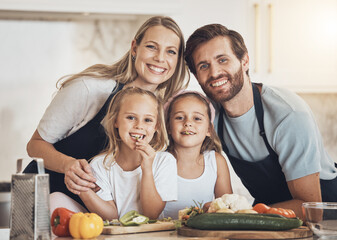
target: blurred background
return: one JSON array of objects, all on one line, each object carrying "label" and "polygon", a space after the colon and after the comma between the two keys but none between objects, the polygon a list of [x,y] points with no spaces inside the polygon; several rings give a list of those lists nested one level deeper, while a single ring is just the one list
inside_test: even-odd
[{"label": "blurred background", "polygon": [[[120,58],[129,49],[133,36],[140,25],[149,17],[155,15],[164,15],[173,17],[182,29],[186,40],[195,29],[205,24],[220,23],[242,34],[246,42],[250,57],[250,73],[252,81],[288,88],[298,93],[311,107],[314,113],[323,137],[325,145],[332,158],[337,161],[337,11],[337,0],[211,0],[207,1],[193,0],[79,0],[0,0],[0,65],[1,69],[0,80],[0,181],[9,181],[16,168],[16,159],[24,157],[24,165],[30,161],[26,151],[26,145],[37,126],[39,121],[57,89],[55,84],[59,78],[67,74],[76,73],[91,65],[99,63],[111,64]],[[189,88],[199,90],[198,84],[193,76]]]}]

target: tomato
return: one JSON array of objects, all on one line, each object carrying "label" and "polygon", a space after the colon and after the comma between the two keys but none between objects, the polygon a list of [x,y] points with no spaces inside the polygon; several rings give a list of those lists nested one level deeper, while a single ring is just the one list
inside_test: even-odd
[{"label": "tomato", "polygon": [[253,208],[253,210],[254,210],[259,213],[266,213],[270,208],[270,207],[262,203],[260,203],[256,204]]},{"label": "tomato", "polygon": [[295,212],[293,210],[289,209],[287,209],[288,212],[290,216],[288,217],[293,218],[297,217],[296,216]]},{"label": "tomato", "polygon": [[277,214],[288,218],[292,218],[296,217],[296,215],[293,210],[289,209],[277,208],[271,208],[266,212],[264,213],[271,214]]},{"label": "tomato", "polygon": [[265,212],[265,213],[270,214],[275,214],[282,215],[282,211],[281,211],[277,208],[270,208],[270,209]]}]

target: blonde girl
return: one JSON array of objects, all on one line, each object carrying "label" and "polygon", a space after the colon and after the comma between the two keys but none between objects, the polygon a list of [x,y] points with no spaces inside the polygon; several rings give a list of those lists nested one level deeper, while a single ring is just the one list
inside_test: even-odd
[{"label": "blonde girl", "polygon": [[178,172],[178,200],[176,201],[167,203],[164,212],[165,217],[177,218],[179,210],[194,205],[199,202],[205,204],[205,210],[209,206],[210,202],[215,198],[219,197],[226,193],[232,193],[229,171],[225,158],[221,154],[221,145],[213,127],[212,122],[214,118],[214,110],[212,106],[204,96],[197,92],[190,92],[186,91],[181,93],[173,98],[167,106],[166,121],[169,138],[169,143],[168,152],[172,153],[176,159]]},{"label": "blonde girl", "polygon": [[[154,92],[159,98],[166,100],[179,90],[186,87],[190,78],[183,58],[184,46],[184,40],[182,32],[174,20],[168,17],[155,16],[149,19],[140,27],[131,44],[131,48],[119,61],[112,65],[96,64],[75,75],[69,76],[60,82],[60,89],[47,109],[31,139],[27,145],[28,156],[43,158],[47,171],[50,175],[50,192],[63,192],[83,205],[78,195],[95,187],[95,178],[87,161],[102,151],[106,146],[106,136],[102,127],[101,123],[113,95],[125,86],[134,86]],[[38,171],[35,162],[31,162],[23,172],[30,173]],[[51,200],[51,209],[56,208],[58,203]]]},{"label": "blonde girl", "polygon": [[97,180],[96,183],[100,190],[95,193],[92,189],[80,194],[81,199],[85,204],[89,211],[97,213],[104,219],[111,219],[120,217],[130,210],[136,210],[152,219],[158,218],[162,212],[167,201],[177,200],[177,181],[176,176],[177,172],[175,159],[170,153],[164,152],[158,152],[165,147],[167,138],[162,107],[160,102],[153,93],[137,88],[128,88],[117,93],[110,105],[107,113],[104,119],[104,127],[109,139],[108,147],[104,152],[93,159],[90,164]]}]

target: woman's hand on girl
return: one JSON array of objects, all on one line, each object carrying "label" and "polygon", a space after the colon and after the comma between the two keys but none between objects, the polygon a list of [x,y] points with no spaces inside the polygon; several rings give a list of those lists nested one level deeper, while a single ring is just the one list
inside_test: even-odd
[{"label": "woman's hand on girl", "polygon": [[137,140],[135,149],[140,153],[142,159],[141,162],[141,167],[143,171],[147,169],[152,171],[152,164],[156,154],[155,150],[146,142],[142,140]]},{"label": "woman's hand on girl", "polygon": [[95,182],[96,180],[92,173],[91,168],[89,164],[86,159],[82,159],[78,160],[70,161],[65,167],[65,176],[64,180],[65,184],[69,190],[73,193],[78,195],[82,192],[86,191],[90,189],[94,189],[96,187]]}]

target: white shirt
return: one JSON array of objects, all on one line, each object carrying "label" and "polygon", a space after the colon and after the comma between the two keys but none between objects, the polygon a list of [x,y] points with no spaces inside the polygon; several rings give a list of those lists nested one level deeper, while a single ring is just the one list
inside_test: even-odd
[{"label": "white shirt", "polygon": [[214,190],[217,179],[217,164],[215,155],[215,151],[203,152],[204,160],[204,171],[200,177],[193,179],[186,179],[178,176],[178,201],[167,202],[164,211],[164,217],[170,217],[173,219],[178,219],[178,211],[187,207],[195,206],[196,204],[200,203],[204,204],[214,199]]},{"label": "white shirt", "polygon": [[116,81],[111,79],[99,79],[84,77],[71,81],[59,90],[46,110],[37,128],[38,131],[41,137],[46,141],[53,144],[72,134],[85,125],[98,113],[106,101],[116,85]]},{"label": "white shirt", "polygon": [[[106,201],[115,200],[118,211],[119,218],[129,211],[134,210],[142,213],[140,202],[140,188],[142,173],[141,166],[132,171],[125,171],[115,162],[108,171],[104,166],[103,162],[105,155],[101,155],[93,159],[90,163],[97,181],[96,184],[101,188],[97,193],[97,195]],[[152,165],[154,181],[158,193],[163,201],[168,201],[177,200],[177,167],[175,158],[169,152],[157,152]]]}]

